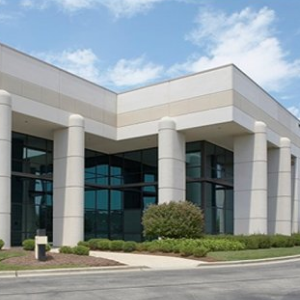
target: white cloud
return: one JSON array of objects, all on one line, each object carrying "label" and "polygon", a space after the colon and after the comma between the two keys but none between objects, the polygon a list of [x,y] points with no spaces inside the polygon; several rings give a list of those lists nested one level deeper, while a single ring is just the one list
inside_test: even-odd
[{"label": "white cloud", "polygon": [[28,8],[32,8],[43,9],[47,7],[51,4],[54,4],[61,8],[65,11],[73,13],[82,9],[90,9],[99,6],[103,6],[107,8],[116,18],[123,17],[131,17],[136,14],[145,12],[152,8],[156,3],[157,3],[169,0],[21,0],[20,4],[24,7]]},{"label": "white cloud", "polygon": [[274,31],[275,15],[274,11],[265,7],[258,11],[253,11],[249,7],[237,13],[230,15],[220,12],[205,11],[200,13],[197,19],[197,28],[190,33],[186,38],[190,41],[204,50],[205,55],[195,54],[188,58],[187,61],[181,64],[175,64],[169,71],[171,75],[189,72],[197,72],[203,70],[230,63],[234,63],[258,83],[270,91],[280,91],[291,78],[300,77],[300,60],[288,61],[288,54],[283,49]]},{"label": "white cloud", "polygon": [[40,9],[46,9],[49,5],[51,1],[52,0],[21,0],[20,3],[21,6],[28,9],[35,9],[33,8]]},{"label": "white cloud", "polygon": [[14,13],[9,14],[5,13],[0,13],[0,23],[13,23],[19,16],[18,14]]},{"label": "white cloud", "polygon": [[45,61],[49,63],[57,66],[69,72],[79,76],[96,83],[100,83],[101,79],[99,70],[98,65],[98,61],[99,61],[97,57],[91,49],[78,49],[76,50],[66,50],[61,53],[35,53],[34,55]]},{"label": "white cloud", "polygon": [[47,62],[63,69],[69,72],[98,84],[114,87],[128,87],[137,86],[151,82],[161,76],[164,67],[149,62],[143,57],[131,60],[121,59],[112,67],[107,70],[100,72],[99,59],[91,49],[79,49],[75,50],[66,50],[60,53],[34,53],[33,55]]},{"label": "white cloud", "polygon": [[51,0],[53,1],[64,9],[71,12],[76,11],[82,9],[88,9],[93,7],[100,2],[98,1],[100,0]]},{"label": "white cloud", "polygon": [[6,0],[0,0],[0,5],[6,5],[7,4]]},{"label": "white cloud", "polygon": [[110,10],[116,18],[123,17],[123,16],[130,17],[139,13],[142,13],[147,11],[153,7],[156,4],[160,2],[167,1],[165,0],[114,0],[108,1],[104,0],[100,0],[99,2]]},{"label": "white cloud", "polygon": [[298,106],[292,106],[288,108],[289,111],[299,119],[300,119],[300,106],[296,107]]},{"label": "white cloud", "polygon": [[108,81],[115,85],[119,87],[124,86],[135,86],[147,83],[159,78],[162,75],[163,67],[155,64],[151,62],[147,62],[143,56],[139,58],[130,60],[122,59],[118,61],[114,67],[108,70]]}]

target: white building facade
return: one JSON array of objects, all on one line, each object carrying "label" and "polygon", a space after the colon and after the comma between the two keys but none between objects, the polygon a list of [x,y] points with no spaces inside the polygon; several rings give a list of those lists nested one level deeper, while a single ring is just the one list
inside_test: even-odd
[{"label": "white building facade", "polygon": [[105,237],[113,239],[142,240],[141,217],[144,209],[150,204],[189,200],[202,208],[205,216],[205,230],[209,233],[251,234],[255,233],[288,235],[299,231],[300,137],[299,121],[233,64],[119,94],[113,92],[3,45],[0,46],[0,236],[7,248],[35,235],[36,228],[45,228],[54,245],[75,245],[78,241],[95,237]]}]

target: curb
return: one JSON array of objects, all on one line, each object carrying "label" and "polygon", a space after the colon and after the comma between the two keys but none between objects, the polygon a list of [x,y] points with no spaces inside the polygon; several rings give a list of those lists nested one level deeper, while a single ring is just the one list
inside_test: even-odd
[{"label": "curb", "polygon": [[282,262],[292,260],[298,260],[300,259],[300,255],[296,255],[292,256],[289,256],[279,257],[260,259],[245,260],[233,261],[226,261],[208,262],[204,262],[198,265],[198,267],[205,267],[222,266],[241,265],[247,265],[264,263],[271,262]]},{"label": "curb", "polygon": [[5,271],[0,271],[0,278],[11,278],[30,277],[51,276],[68,275],[89,274],[93,274],[109,272],[114,271],[132,271],[134,270],[139,271],[149,269],[149,267],[143,266],[113,266],[109,267],[101,267],[79,268],[57,269],[30,270]]}]

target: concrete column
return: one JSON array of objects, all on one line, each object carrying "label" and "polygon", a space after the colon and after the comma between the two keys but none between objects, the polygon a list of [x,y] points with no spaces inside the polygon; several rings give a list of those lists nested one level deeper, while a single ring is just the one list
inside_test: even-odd
[{"label": "concrete column", "polygon": [[75,246],[79,240],[83,240],[84,236],[84,119],[79,115],[71,115],[69,119],[69,128],[58,130],[54,133],[54,159],[53,206],[53,242],[54,246],[63,246],[61,245]]},{"label": "concrete column", "polygon": [[263,122],[256,121],[255,124],[254,134],[236,137],[234,143],[234,234],[254,234],[256,233],[267,234],[267,151],[266,126]]},{"label": "concrete column", "polygon": [[300,207],[299,203],[300,199],[300,159],[299,157],[295,157],[293,161],[292,168],[292,199],[291,197],[292,205],[292,233],[295,233],[300,232],[299,211]]},{"label": "concrete column", "polygon": [[12,116],[11,99],[11,95],[7,92],[3,90],[0,90],[0,237],[5,243],[5,248],[10,248],[11,244],[11,129]]},{"label": "concrete column", "polygon": [[183,134],[176,131],[176,125],[173,119],[164,116],[159,123],[158,138],[159,152],[158,150],[159,160],[159,198],[158,202],[161,203],[173,201],[186,201],[186,181],[185,158],[185,138]]},{"label": "concrete column", "polygon": [[270,149],[268,153],[268,234],[278,234],[291,235],[291,212],[292,208],[291,195],[291,151],[290,140],[287,138],[280,138],[280,149]]}]

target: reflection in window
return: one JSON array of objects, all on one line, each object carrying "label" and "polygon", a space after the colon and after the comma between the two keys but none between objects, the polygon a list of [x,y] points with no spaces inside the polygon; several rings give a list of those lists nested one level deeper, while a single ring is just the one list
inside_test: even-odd
[{"label": "reflection in window", "polygon": [[[145,149],[141,150],[111,155],[107,155],[90,150],[86,150],[85,163],[85,181],[86,185],[85,200],[85,238],[104,237],[112,239],[128,239],[137,241],[141,241],[142,235],[141,220],[142,212],[148,205],[157,203],[157,149]],[[100,214],[106,214],[106,226],[99,227],[95,217]]]},{"label": "reflection in window", "polygon": [[205,217],[205,232],[216,234],[223,233],[233,233],[233,153],[225,149],[205,141],[197,142],[187,143],[186,148],[186,198],[203,209]]}]

